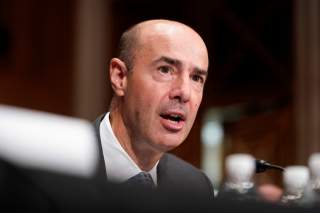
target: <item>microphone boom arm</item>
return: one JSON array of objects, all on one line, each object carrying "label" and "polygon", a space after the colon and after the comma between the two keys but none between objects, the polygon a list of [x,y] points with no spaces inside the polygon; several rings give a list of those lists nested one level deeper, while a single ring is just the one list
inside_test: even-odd
[{"label": "microphone boom arm", "polygon": [[284,171],[284,168],[280,166],[272,164],[269,163],[263,160],[256,159],[255,161],[256,165],[256,173],[259,173],[267,171],[265,170],[273,169],[281,171]]}]

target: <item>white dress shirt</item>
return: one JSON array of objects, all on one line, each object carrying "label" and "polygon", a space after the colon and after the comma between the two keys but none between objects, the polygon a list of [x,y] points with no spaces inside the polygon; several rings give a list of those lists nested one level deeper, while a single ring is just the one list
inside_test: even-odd
[{"label": "white dress shirt", "polygon": [[[103,119],[100,124],[100,135],[104,159],[106,167],[106,171],[108,180],[121,183],[132,177],[143,171],[137,165],[130,157],[127,152],[123,149],[115,135],[112,129],[110,121],[110,113],[108,112]],[[158,161],[153,168],[149,171],[145,171],[143,172],[148,172],[151,176],[156,186],[157,184],[157,167]]]}]

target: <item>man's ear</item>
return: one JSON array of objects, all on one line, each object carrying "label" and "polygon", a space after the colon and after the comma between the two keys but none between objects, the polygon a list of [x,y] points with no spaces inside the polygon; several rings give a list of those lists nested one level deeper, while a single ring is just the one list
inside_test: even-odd
[{"label": "man's ear", "polygon": [[114,91],[117,96],[124,96],[127,85],[127,79],[128,71],[126,66],[124,62],[117,58],[112,58],[110,63],[109,70],[111,85]]}]

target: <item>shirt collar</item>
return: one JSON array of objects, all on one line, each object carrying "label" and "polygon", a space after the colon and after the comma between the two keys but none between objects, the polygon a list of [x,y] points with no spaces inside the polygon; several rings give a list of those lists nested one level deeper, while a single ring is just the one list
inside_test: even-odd
[{"label": "shirt collar", "polygon": [[[142,171],[134,161],[130,157],[127,153],[122,147],[113,132],[110,121],[110,112],[108,112],[103,119],[100,124],[100,136],[104,159],[106,167],[107,176],[110,181],[119,182],[123,182],[132,177],[136,175]],[[158,161],[150,171],[147,171],[151,176],[155,184],[157,184],[157,169]]]}]

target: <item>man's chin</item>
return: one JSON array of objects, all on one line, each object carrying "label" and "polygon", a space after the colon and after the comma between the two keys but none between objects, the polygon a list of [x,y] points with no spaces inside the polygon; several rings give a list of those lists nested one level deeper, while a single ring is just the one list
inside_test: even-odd
[{"label": "man's chin", "polygon": [[158,143],[157,144],[158,149],[162,151],[160,152],[167,152],[172,150],[180,145],[183,141],[184,140],[172,140],[168,139],[164,141],[162,138],[162,141]]}]

